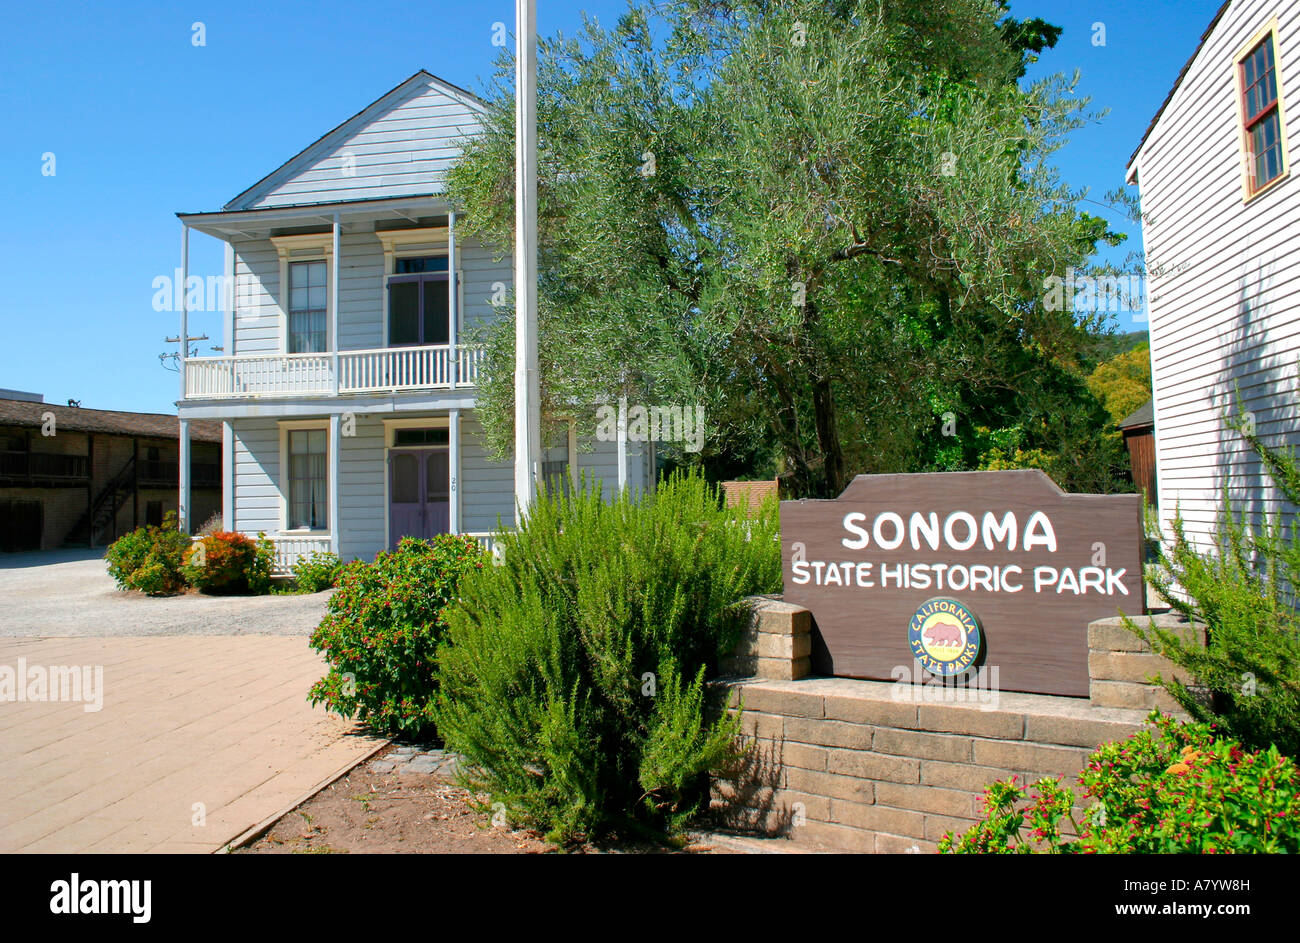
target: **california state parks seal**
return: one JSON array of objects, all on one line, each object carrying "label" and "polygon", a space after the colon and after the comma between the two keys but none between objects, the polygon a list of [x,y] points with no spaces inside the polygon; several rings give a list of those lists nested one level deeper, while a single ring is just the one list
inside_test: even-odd
[{"label": "california state parks seal", "polygon": [[935,597],[925,601],[913,614],[908,627],[909,645],[918,663],[931,674],[942,677],[951,677],[963,674],[975,664],[983,649],[983,636],[979,621],[972,611],[956,599],[944,597]]}]

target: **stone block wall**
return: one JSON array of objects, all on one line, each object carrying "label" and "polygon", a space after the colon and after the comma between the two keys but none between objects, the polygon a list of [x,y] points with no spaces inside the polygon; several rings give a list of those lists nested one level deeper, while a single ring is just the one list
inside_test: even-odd
[{"label": "stone block wall", "polygon": [[756,597],[747,628],[732,656],[721,661],[720,669],[724,675],[791,680],[804,677],[811,673],[812,627],[811,613],[802,607],[783,602],[773,597]]},{"label": "stone block wall", "polygon": [[[745,768],[736,777],[714,783],[713,812],[719,826],[787,838],[818,849],[889,853],[934,851],[945,832],[966,830],[981,815],[983,787],[999,779],[1076,778],[1092,749],[1135,733],[1161,695],[1144,678],[1170,669],[1113,619],[1091,626],[1093,699],[982,691],[980,702],[935,701],[937,688],[888,682],[807,677],[807,654],[811,649],[811,616],[806,610],[766,597],[759,599],[747,635],[726,667],[751,676],[722,679],[728,705],[742,710],[742,730],[751,747]],[[1171,628],[1181,628],[1171,616],[1158,618]]]},{"label": "stone block wall", "polygon": [[[1095,706],[1148,711],[1155,707],[1168,712],[1177,711],[1177,705],[1163,688],[1150,684],[1148,679],[1157,675],[1188,681],[1186,676],[1165,659],[1153,653],[1147,643],[1130,632],[1119,617],[1092,622],[1088,629],[1089,652],[1090,700]],[[1157,615],[1140,618],[1141,624],[1167,629],[1187,641],[1205,642],[1204,626],[1195,626],[1175,615]]]}]

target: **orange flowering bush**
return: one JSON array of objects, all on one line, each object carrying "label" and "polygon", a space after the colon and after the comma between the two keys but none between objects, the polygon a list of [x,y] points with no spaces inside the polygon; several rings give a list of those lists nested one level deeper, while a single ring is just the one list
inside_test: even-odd
[{"label": "orange flowering bush", "polygon": [[1010,781],[991,784],[985,791],[985,819],[961,835],[947,834],[940,843],[940,851],[951,853],[1300,853],[1300,769],[1274,746],[1252,753],[1206,724],[1182,724],[1156,711],[1149,718],[1153,726],[1121,742],[1107,744],[1094,752],[1078,781],[1080,794],[1091,804],[1077,821],[1074,816],[1075,793],[1058,780],[1044,779],[1027,788]]},{"label": "orange flowering bush", "polygon": [[240,533],[219,531],[203,536],[186,551],[183,572],[187,581],[202,592],[214,594],[265,593],[269,591],[274,558],[273,544],[261,533],[256,541]]}]

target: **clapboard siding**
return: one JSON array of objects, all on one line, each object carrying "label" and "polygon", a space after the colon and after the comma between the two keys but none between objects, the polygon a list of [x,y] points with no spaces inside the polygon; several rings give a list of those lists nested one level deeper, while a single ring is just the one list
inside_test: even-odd
[{"label": "clapboard siding", "polygon": [[231,423],[234,436],[234,521],[232,530],[251,535],[264,531],[270,535],[278,533],[281,527],[281,507],[279,477],[280,451],[278,424],[273,420],[237,420]]},{"label": "clapboard siding", "polygon": [[460,154],[463,140],[478,129],[480,109],[471,96],[456,91],[423,72],[403,84],[230,203],[226,209],[247,209],[324,202],[439,193],[444,190],[446,171]]},{"label": "clapboard siding", "polygon": [[468,337],[473,338],[477,330],[487,325],[498,316],[498,310],[491,304],[498,285],[504,286],[506,298],[512,289],[513,281],[512,259],[508,257],[499,257],[492,251],[477,243],[466,242],[460,249],[461,302],[463,306],[462,325]]},{"label": "clapboard siding", "polygon": [[485,448],[483,428],[474,417],[464,417],[462,421],[461,473],[463,529],[469,532],[489,532],[497,530],[499,523],[507,528],[514,527],[514,462],[508,457],[503,461],[494,461]]},{"label": "clapboard siding", "polygon": [[1179,509],[1193,538],[1204,544],[1214,530],[1223,486],[1252,514],[1271,513],[1284,507],[1252,453],[1223,424],[1221,415],[1238,404],[1253,415],[1257,430],[1270,445],[1300,445],[1294,409],[1300,384],[1300,264],[1300,183],[1289,178],[1248,203],[1243,203],[1236,54],[1277,15],[1277,65],[1284,93],[1290,100],[1286,131],[1293,161],[1300,73],[1300,3],[1259,0],[1234,0],[1202,47],[1136,159],[1144,218],[1143,233],[1147,262],[1167,272],[1150,280],[1149,301],[1160,510],[1166,521]]},{"label": "clapboard siding", "polygon": [[278,353],[282,348],[279,290],[279,264],[276,250],[269,240],[232,240],[235,258],[236,294],[234,305],[234,333],[226,353],[232,356],[241,356]]},{"label": "clapboard siding", "polygon": [[384,426],[378,417],[357,415],[352,436],[343,436],[340,440],[339,534],[341,560],[372,559],[378,551],[384,548],[386,515],[386,478]]},{"label": "clapboard siding", "polygon": [[[233,352],[239,356],[283,352],[285,319],[281,310],[280,265],[275,246],[268,238],[234,240],[237,294],[235,302]],[[384,347],[383,299],[386,277],[383,247],[374,232],[343,233],[340,239],[339,302],[339,350],[360,350]],[[511,260],[468,240],[457,240],[457,250],[462,310],[460,323],[468,339],[473,339],[476,330],[499,316],[491,301],[498,282],[508,289],[512,283]]]},{"label": "clapboard siding", "polygon": [[[341,436],[338,521],[341,559],[369,559],[385,547],[388,516],[386,480],[387,457],[382,416],[356,415],[352,435]],[[260,530],[273,537],[280,533],[283,511],[283,486],[280,467],[281,423],[273,419],[234,419],[234,530],[254,536]],[[489,532],[514,526],[514,466],[509,457],[502,461],[493,460],[485,449],[483,428],[473,415],[464,415],[461,424],[461,472],[462,532]],[[615,444],[596,442],[578,449],[578,470],[603,481],[603,493],[610,498],[616,492]],[[644,486],[646,476],[639,443],[629,443],[629,481],[634,490]]]},{"label": "clapboard siding", "polygon": [[[618,494],[617,443],[610,441],[593,440],[580,443],[577,454],[578,472],[590,481],[600,481],[604,498],[611,499]],[[646,463],[643,443],[627,442],[628,464],[628,485],[633,492],[644,488],[646,476]]]}]

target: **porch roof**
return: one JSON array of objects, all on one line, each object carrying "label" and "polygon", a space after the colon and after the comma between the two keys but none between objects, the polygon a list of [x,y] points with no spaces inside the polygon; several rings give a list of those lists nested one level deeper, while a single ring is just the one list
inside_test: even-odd
[{"label": "porch roof", "polygon": [[422,217],[446,215],[450,207],[444,195],[429,193],[404,196],[307,203],[242,210],[185,213],[179,211],[176,216],[189,227],[224,241],[234,236],[267,236],[277,229],[331,224],[335,213],[339,214],[341,223],[354,228],[382,221],[403,221],[414,223]]}]

